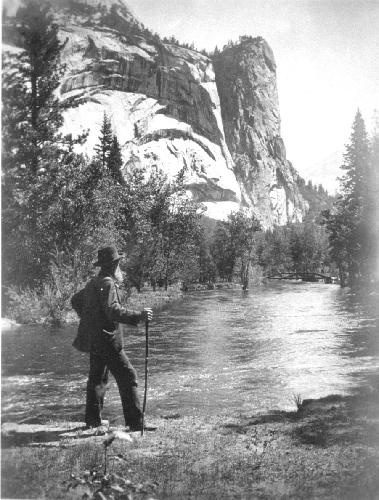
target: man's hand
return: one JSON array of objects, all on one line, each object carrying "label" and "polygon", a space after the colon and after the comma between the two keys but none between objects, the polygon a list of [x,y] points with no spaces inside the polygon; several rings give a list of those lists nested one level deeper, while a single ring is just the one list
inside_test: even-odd
[{"label": "man's hand", "polygon": [[151,321],[153,318],[153,312],[151,308],[144,308],[141,312],[141,320],[145,322],[147,321]]}]

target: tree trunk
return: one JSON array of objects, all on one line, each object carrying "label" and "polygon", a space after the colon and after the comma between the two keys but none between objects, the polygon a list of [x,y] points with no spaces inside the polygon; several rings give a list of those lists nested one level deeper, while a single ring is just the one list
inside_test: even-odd
[{"label": "tree trunk", "polygon": [[345,275],[342,264],[338,264],[338,268],[340,284],[341,287],[345,287],[346,285],[346,280]]},{"label": "tree trunk", "polygon": [[33,71],[31,78],[31,123],[32,127],[35,132],[35,134],[32,139],[33,149],[31,161],[32,173],[36,176],[38,169],[38,156],[37,152],[38,148],[37,136],[36,135],[38,124],[38,116],[37,93],[37,78]]}]

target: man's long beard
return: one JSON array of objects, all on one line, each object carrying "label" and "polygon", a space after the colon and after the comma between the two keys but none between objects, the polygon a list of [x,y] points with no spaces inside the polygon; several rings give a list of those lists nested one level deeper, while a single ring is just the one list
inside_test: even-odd
[{"label": "man's long beard", "polygon": [[123,275],[123,274],[119,266],[118,266],[115,271],[114,274],[114,278],[120,283],[122,283],[124,278]]}]

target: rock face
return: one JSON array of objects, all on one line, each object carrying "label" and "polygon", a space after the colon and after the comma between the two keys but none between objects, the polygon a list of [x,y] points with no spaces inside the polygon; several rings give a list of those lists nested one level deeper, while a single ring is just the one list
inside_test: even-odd
[{"label": "rock face", "polygon": [[207,215],[223,219],[231,210],[238,210],[241,198],[239,185],[234,172],[234,165],[225,141],[219,101],[212,62],[209,58],[195,51],[166,43],[143,34],[143,30],[137,21],[131,25],[130,14],[121,4],[113,8],[112,17],[95,15],[85,16],[74,10],[72,3],[61,10],[57,16],[62,38],[67,40],[62,57],[68,69],[60,90],[62,99],[73,98],[77,105],[67,112],[65,118],[65,130],[72,132],[89,129],[86,151],[91,154],[98,137],[104,110],[110,116],[113,128],[119,139],[127,168],[130,163],[141,165],[156,165],[173,177],[184,168],[186,172],[185,179],[189,194],[206,205]]},{"label": "rock face", "polygon": [[64,131],[72,133],[89,130],[85,151],[91,155],[98,138],[104,111],[110,116],[112,125],[121,145],[126,169],[132,163],[136,165],[159,166],[171,177],[184,169],[188,193],[207,207],[206,215],[221,220],[242,204],[251,207],[266,227],[301,219],[304,207],[294,182],[296,174],[285,157],[285,148],[279,132],[279,115],[276,91],[275,65],[271,51],[262,39],[242,43],[223,52],[216,59],[216,76],[212,60],[201,53],[169,43],[164,43],[135,19],[122,0],[54,0],[55,18],[60,27],[60,36],[67,41],[63,53],[63,60],[67,69],[59,91],[63,101],[71,98],[76,105],[65,113]]},{"label": "rock face", "polygon": [[297,173],[287,159],[284,143],[280,135],[280,119],[276,83],[276,65],[272,51],[263,38],[240,37],[240,44],[227,47],[215,57],[214,64],[226,141],[234,162],[234,171],[241,187],[242,201],[254,210],[266,226],[301,220],[307,206],[300,194],[296,183]]}]

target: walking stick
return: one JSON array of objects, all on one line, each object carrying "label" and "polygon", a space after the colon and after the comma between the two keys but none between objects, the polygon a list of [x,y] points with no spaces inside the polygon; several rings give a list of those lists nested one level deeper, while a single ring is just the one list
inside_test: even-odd
[{"label": "walking stick", "polygon": [[145,415],[147,396],[147,386],[148,370],[149,348],[149,323],[148,319],[146,319],[145,324],[146,339],[145,346],[145,376],[144,397],[143,402],[142,419],[142,423],[141,436],[143,436],[144,432],[144,425]]}]

